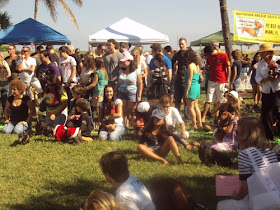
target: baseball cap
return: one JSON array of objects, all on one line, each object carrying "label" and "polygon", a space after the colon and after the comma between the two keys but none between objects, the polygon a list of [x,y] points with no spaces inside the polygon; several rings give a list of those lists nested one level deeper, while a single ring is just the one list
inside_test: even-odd
[{"label": "baseball cap", "polygon": [[238,99],[238,93],[235,91],[233,90],[229,92],[229,95],[233,96],[237,101]]},{"label": "baseball cap", "polygon": [[120,62],[125,62],[129,60],[133,60],[133,56],[129,53],[126,53],[122,59],[120,59]]},{"label": "baseball cap", "polygon": [[150,104],[147,102],[142,102],[140,103],[139,103],[137,107],[137,111],[141,113],[148,112],[150,108]]},{"label": "baseball cap", "polygon": [[152,117],[155,117],[159,119],[164,119],[166,115],[165,112],[159,109],[155,109],[152,113]]}]

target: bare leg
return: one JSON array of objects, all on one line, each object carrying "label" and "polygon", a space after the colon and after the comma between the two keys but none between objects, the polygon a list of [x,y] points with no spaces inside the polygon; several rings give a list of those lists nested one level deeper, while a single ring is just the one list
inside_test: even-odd
[{"label": "bare leg", "polygon": [[142,144],[138,144],[137,147],[138,152],[142,155],[148,158],[156,160],[162,162],[164,164],[168,164],[168,162],[163,158],[154,153],[153,150],[146,146],[147,145]]},{"label": "bare leg", "polygon": [[196,118],[198,122],[198,127],[204,127],[202,125],[201,116],[201,112],[198,105],[198,100],[197,98],[194,102],[194,107],[196,115]]},{"label": "bare leg", "polygon": [[183,163],[183,162],[180,155],[178,147],[176,142],[172,136],[169,136],[165,141],[162,146],[160,151],[163,156],[165,157],[169,152],[171,150],[173,154],[176,158],[178,163]]},{"label": "bare leg", "polygon": [[206,102],[205,101],[204,108],[201,118],[201,121],[204,122],[205,122],[206,115],[210,107],[210,103]]},{"label": "bare leg", "polygon": [[129,125],[129,117],[132,113],[133,112],[133,108],[134,108],[136,104],[137,103],[133,102],[128,101],[127,104],[127,109],[126,107],[127,111],[127,116],[126,129],[128,129]]},{"label": "bare leg", "polygon": [[257,96],[258,98],[257,91],[257,84],[252,84],[253,94],[254,105],[257,104]]},{"label": "bare leg", "polygon": [[261,101],[262,93],[262,88],[258,83],[257,88],[257,104],[259,105]]},{"label": "bare leg", "polygon": [[194,130],[195,129],[197,129],[196,118],[196,116],[194,108],[194,100],[188,99],[186,99],[188,110],[191,116],[191,118]]}]

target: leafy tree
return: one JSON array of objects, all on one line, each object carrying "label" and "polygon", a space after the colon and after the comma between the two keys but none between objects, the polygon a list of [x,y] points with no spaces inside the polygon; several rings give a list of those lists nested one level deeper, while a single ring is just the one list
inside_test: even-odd
[{"label": "leafy tree", "polygon": [[[73,13],[66,3],[66,0],[35,0],[34,17],[35,20],[38,20],[38,7],[39,1],[44,3],[47,8],[49,11],[50,15],[54,21],[55,22],[57,18],[57,6],[60,5],[65,11],[69,17],[73,22],[79,31],[79,27],[76,19]],[[0,8],[4,7],[5,5],[11,1],[12,0],[0,0]],[[82,7],[83,1],[84,0],[72,0],[72,2],[73,2],[80,7]]]},{"label": "leafy tree", "polygon": [[2,30],[7,28],[13,25],[10,20],[11,19],[7,12],[0,12],[0,29]]}]

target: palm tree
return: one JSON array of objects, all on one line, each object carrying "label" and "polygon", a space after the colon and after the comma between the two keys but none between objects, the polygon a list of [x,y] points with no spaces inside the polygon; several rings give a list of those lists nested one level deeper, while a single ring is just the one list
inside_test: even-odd
[{"label": "palm tree", "polygon": [[0,12],[0,30],[6,29],[7,28],[11,26],[12,26],[12,24],[10,20],[11,19],[7,12]]},{"label": "palm tree", "polygon": [[[57,4],[61,5],[62,7],[73,22],[79,31],[79,27],[76,19],[73,13],[66,3],[65,0],[35,0],[35,4],[34,17],[35,20],[38,20],[38,7],[39,1],[42,2],[44,2],[46,6],[50,13],[50,15],[54,21],[55,22],[57,18]],[[0,0],[0,8],[1,8],[11,1],[12,0]],[[80,7],[82,7],[83,1],[84,0],[72,0],[72,2],[73,2]]]}]

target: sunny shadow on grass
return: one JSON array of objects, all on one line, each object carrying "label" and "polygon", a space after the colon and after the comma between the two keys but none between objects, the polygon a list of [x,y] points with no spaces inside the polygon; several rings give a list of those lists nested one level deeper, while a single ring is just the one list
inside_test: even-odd
[{"label": "sunny shadow on grass", "polygon": [[[189,165],[185,166],[176,164],[176,160],[172,154],[168,155],[167,159],[170,164],[165,166],[160,163],[139,157],[136,151],[137,141],[131,135],[124,137],[122,141],[118,142],[101,141],[87,142],[78,145],[55,142],[50,138],[42,136],[34,136],[32,143],[25,145],[12,145],[17,139],[17,135],[8,135],[0,134],[0,209],[41,209],[45,210],[54,209],[78,209],[80,205],[93,189],[100,189],[114,194],[115,190],[110,183],[107,183],[99,167],[99,160],[103,154],[115,150],[125,153],[128,159],[129,163],[130,172],[139,178],[148,187],[154,177],[164,176],[173,177],[182,183],[188,193],[193,195],[195,200],[211,209],[215,209],[217,201],[220,199],[215,196],[215,174],[238,174],[237,168],[226,168],[215,165],[210,167],[201,164],[198,155],[197,151],[186,151],[181,146],[179,147],[182,158]],[[212,140],[212,133],[201,132],[190,135],[190,142],[199,139],[206,141]],[[205,99],[202,95],[201,102]]]}]

